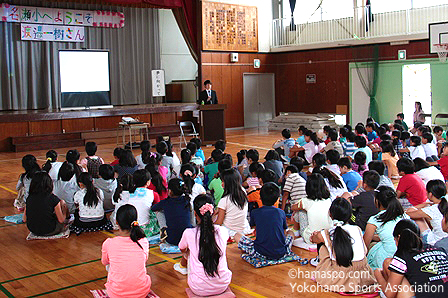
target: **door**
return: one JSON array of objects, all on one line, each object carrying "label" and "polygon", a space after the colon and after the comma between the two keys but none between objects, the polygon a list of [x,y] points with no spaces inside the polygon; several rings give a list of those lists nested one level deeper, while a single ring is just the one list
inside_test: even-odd
[{"label": "door", "polygon": [[246,128],[259,127],[267,127],[267,120],[272,120],[275,116],[275,74],[245,73],[243,76],[244,102],[244,125]]}]

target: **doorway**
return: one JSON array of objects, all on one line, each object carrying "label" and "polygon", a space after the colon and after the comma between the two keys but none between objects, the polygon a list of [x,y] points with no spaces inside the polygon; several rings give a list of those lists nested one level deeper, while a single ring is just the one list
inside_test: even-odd
[{"label": "doorway", "polygon": [[[430,64],[409,64],[407,65],[403,65],[402,70],[403,98],[402,103],[403,107],[404,119],[408,126],[413,126],[413,114],[415,110],[415,102],[421,102],[423,110],[425,114],[432,114],[432,103],[431,80],[431,71]],[[425,124],[431,125],[431,118],[427,116]]]},{"label": "doorway", "polygon": [[264,127],[268,126],[267,120],[273,119],[275,115],[275,75],[271,73],[244,73],[243,76],[244,104],[244,124],[245,128]]}]

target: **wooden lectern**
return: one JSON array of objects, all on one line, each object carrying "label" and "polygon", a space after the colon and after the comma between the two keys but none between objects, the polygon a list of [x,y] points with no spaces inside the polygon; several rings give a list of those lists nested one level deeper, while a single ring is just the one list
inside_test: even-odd
[{"label": "wooden lectern", "polygon": [[203,144],[207,145],[212,144],[221,139],[226,141],[225,120],[225,111],[228,105],[222,104],[216,104],[212,105],[200,105],[199,108],[200,136]]}]

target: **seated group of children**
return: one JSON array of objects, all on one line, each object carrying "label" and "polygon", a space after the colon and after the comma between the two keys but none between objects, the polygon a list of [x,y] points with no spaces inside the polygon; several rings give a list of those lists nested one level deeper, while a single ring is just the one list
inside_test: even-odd
[{"label": "seated group of children", "polygon": [[[73,213],[74,220],[69,227],[78,234],[89,231],[117,229],[119,237],[108,239],[103,244],[102,261],[109,271],[106,287],[109,294],[114,296],[143,295],[150,292],[151,280],[146,273],[145,264],[149,251],[148,238],[160,234],[161,240],[180,249],[184,258],[173,266],[177,272],[188,275],[188,285],[194,294],[203,296],[217,295],[225,292],[233,276],[227,265],[226,244],[231,238],[245,254],[259,259],[280,260],[290,254],[293,240],[301,236],[307,244],[317,244],[319,256],[311,262],[318,272],[333,270],[346,272],[345,278],[337,280],[316,274],[316,281],[323,286],[337,286],[337,292],[373,292],[378,283],[382,286],[398,273],[410,282],[422,283],[423,277],[396,270],[398,261],[413,267],[411,253],[430,249],[442,253],[448,246],[446,187],[444,181],[434,179],[435,165],[442,166],[442,179],[447,166],[448,150],[444,147],[436,157],[411,160],[403,148],[396,152],[397,142],[392,139],[393,133],[370,122],[365,126],[359,123],[353,133],[348,125],[339,131],[324,127],[325,139],[319,139],[317,133],[300,126],[298,140],[292,139],[289,129],[282,131],[283,141],[277,141],[261,163],[258,151],[254,149],[239,151],[235,166],[224,141],[217,141],[209,159],[205,159],[199,139],[192,139],[178,158],[169,141],[159,137],[154,153],[148,140],[141,143],[142,154],[135,158],[131,150],[116,148],[114,152],[115,161],[107,165],[96,153],[96,143],[86,143],[87,157],[81,161],[78,150],[67,151],[65,162],[57,162],[57,153],[52,150],[47,153],[48,160],[41,169],[33,155],[24,156],[22,163],[25,173],[21,175],[17,186],[22,196],[15,203],[16,207],[25,206],[24,218],[30,231],[38,235],[54,235],[60,233]],[[412,232],[415,240],[411,245],[400,245],[400,234]],[[355,279],[349,272],[364,271],[369,273]],[[291,212],[293,227],[288,229],[286,214]],[[253,241],[249,236],[255,227],[257,237]],[[407,139],[397,141],[405,145]],[[134,271],[129,276],[128,266]],[[446,253],[442,262],[448,262]]]}]

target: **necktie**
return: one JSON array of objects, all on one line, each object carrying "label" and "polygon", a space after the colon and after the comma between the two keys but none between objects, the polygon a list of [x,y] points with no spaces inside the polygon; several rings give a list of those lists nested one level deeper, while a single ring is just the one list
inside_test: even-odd
[{"label": "necktie", "polygon": [[210,98],[211,96],[211,90],[207,90],[207,93]]}]

